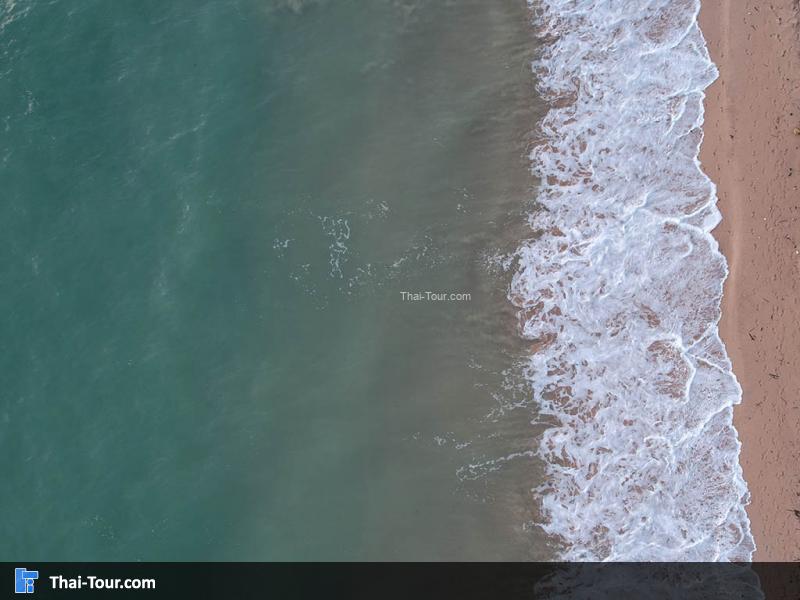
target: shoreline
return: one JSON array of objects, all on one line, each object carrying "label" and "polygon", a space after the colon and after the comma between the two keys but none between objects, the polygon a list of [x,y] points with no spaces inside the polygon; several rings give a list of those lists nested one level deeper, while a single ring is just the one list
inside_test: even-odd
[{"label": "shoreline", "polygon": [[541,436],[537,451],[545,465],[547,483],[539,488],[543,530],[564,544],[561,561],[750,561],[755,547],[744,505],[749,496],[739,461],[740,445],[733,423],[733,407],[742,396],[716,331],[727,264],[710,232],[719,219],[712,183],[698,166],[704,92],[718,77],[696,20],[700,1],[649,4],[640,11],[621,13],[615,3],[542,1],[534,23],[545,46],[533,65],[538,90],[551,107],[539,126],[540,136],[531,152],[532,171],[540,182],[536,198],[539,208],[528,217],[534,234],[520,245],[508,298],[519,310],[521,335],[534,343],[524,371],[541,419],[551,425]]},{"label": "shoreline", "polygon": [[724,219],[713,232],[728,263],[730,272],[725,284],[719,329],[742,389],[742,403],[734,408],[734,421],[742,445],[740,461],[752,498],[747,510],[756,544],[753,561],[800,561],[800,519],[792,512],[800,507],[800,275],[800,129],[800,56],[797,9],[794,0],[774,0],[768,4],[755,0],[703,0],[699,20],[711,56],[721,75],[706,91],[704,133],[700,156],[701,166],[717,186],[718,206]]}]

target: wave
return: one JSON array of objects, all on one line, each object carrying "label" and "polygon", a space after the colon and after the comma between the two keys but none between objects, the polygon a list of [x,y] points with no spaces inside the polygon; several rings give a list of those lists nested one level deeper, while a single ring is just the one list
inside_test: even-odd
[{"label": "wave", "polygon": [[556,423],[542,438],[537,451],[547,464],[547,483],[539,489],[544,530],[563,542],[563,560],[749,561],[755,548],[745,507],[750,498],[738,460],[740,445],[731,415],[742,394],[718,331],[723,283],[729,270],[710,231],[720,222],[715,186],[700,168],[704,90],[718,77],[698,24],[699,0],[541,0],[531,4],[538,33],[545,43],[534,65],[539,92],[552,106],[540,125],[542,138],[531,154],[534,173],[539,177],[538,210],[529,216],[534,235],[517,249],[519,263],[508,297],[518,307],[522,335],[534,344],[525,372],[534,396]]}]

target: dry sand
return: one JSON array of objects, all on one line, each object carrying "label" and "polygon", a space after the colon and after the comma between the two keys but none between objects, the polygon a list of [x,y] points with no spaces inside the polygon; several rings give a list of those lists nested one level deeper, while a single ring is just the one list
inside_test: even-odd
[{"label": "dry sand", "polygon": [[705,137],[701,154],[702,167],[717,184],[723,222],[714,232],[729,262],[730,274],[725,286],[721,332],[743,390],[743,403],[735,409],[735,423],[743,443],[741,461],[753,500],[748,509],[757,546],[755,561],[800,561],[800,518],[792,511],[800,509],[800,134],[800,78],[800,44],[798,40],[798,0],[702,0],[700,23],[722,77],[707,91]]}]

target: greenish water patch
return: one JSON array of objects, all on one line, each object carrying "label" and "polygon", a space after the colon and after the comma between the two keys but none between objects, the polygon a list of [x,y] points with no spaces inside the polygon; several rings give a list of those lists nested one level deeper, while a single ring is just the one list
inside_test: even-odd
[{"label": "greenish water patch", "polygon": [[[508,277],[496,263],[519,242],[532,183],[527,173],[526,138],[540,114],[529,69],[533,48],[524,1],[348,0],[282,3],[253,0],[114,3],[60,0],[0,4],[0,131],[0,241],[0,319],[4,558],[33,560],[520,559],[550,557],[543,538],[532,525],[537,465],[526,453],[534,446],[535,413],[519,386],[514,361],[524,353],[505,294]],[[468,293],[469,300],[405,301],[401,292]]]}]

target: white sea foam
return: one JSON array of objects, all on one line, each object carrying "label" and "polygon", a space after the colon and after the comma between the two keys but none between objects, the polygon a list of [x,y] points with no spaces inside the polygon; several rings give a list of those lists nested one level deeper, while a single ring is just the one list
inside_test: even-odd
[{"label": "white sea foam", "polygon": [[697,23],[699,0],[538,0],[532,6],[546,48],[534,65],[541,94],[553,105],[541,124],[542,140],[532,152],[533,169],[543,182],[538,195],[542,208],[529,218],[536,235],[517,250],[520,264],[508,296],[519,307],[522,335],[537,342],[526,371],[534,395],[559,424],[546,432],[538,449],[548,466],[548,483],[540,489],[545,530],[563,540],[565,560],[749,560],[755,548],[745,507],[749,497],[738,460],[740,445],[732,421],[732,406],[740,401],[741,391],[718,333],[721,294],[728,267],[710,231],[720,221],[714,184],[702,173],[697,156],[702,135],[704,89],[718,76]]}]

